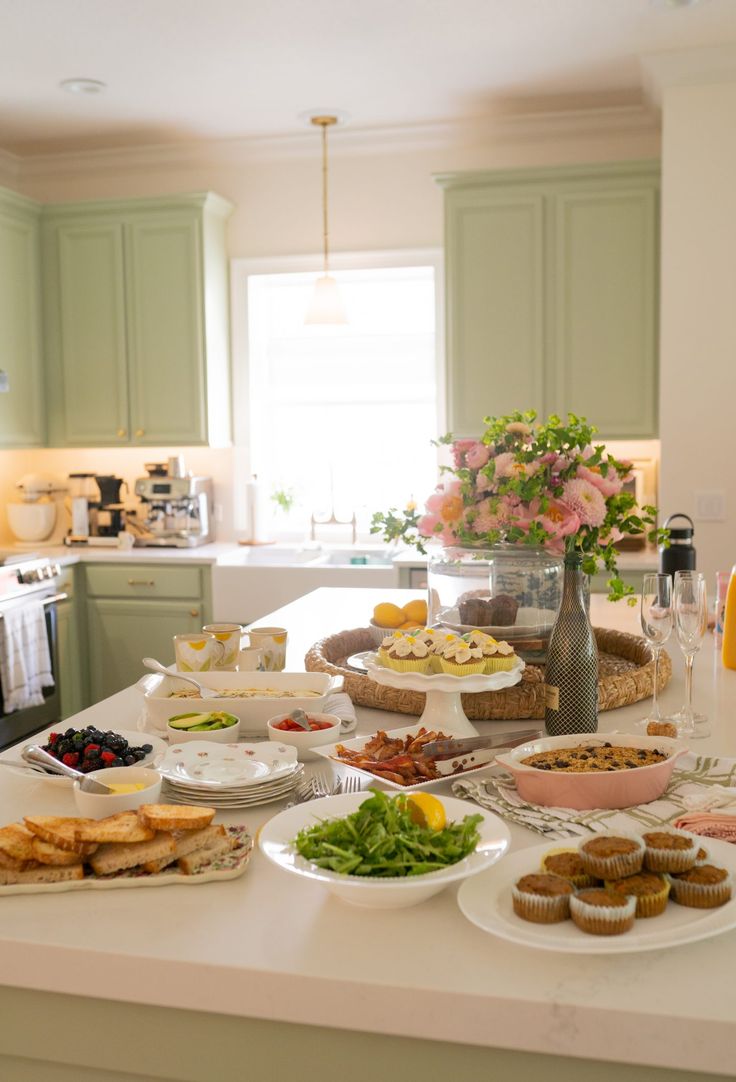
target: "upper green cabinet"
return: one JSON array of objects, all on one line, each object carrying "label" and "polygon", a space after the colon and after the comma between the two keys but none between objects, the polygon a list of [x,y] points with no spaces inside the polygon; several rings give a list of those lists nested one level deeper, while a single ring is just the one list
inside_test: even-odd
[{"label": "upper green cabinet", "polygon": [[658,190],[659,164],[634,162],[609,165],[444,175],[437,179],[445,189],[445,213],[447,280],[447,387],[448,427],[457,435],[474,436],[481,430],[483,415],[535,408],[540,414],[573,412],[589,418],[606,438],[643,438],[657,436]]},{"label": "upper green cabinet", "polygon": [[16,447],[42,445],[45,441],[44,409],[43,404],[44,386],[42,366],[39,241],[40,233],[40,206],[9,191],[0,188],[0,369],[6,374],[9,391],[0,393],[0,447]]},{"label": "upper green cabinet", "polygon": [[44,288],[50,443],[57,445],[186,445],[227,443],[230,437],[228,311],[225,223],[232,206],[219,197],[211,193],[158,199],[61,205],[45,208],[43,232]]}]

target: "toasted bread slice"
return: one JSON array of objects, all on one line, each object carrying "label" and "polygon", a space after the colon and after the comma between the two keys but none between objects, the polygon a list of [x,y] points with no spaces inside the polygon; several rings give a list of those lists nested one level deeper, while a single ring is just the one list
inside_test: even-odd
[{"label": "toasted bread slice", "polygon": [[85,825],[96,821],[82,818],[68,817],[34,816],[24,818],[25,824],[31,832],[43,840],[59,848],[85,855],[88,851],[88,844],[77,836],[77,832]]},{"label": "toasted bread slice", "polygon": [[236,840],[230,835],[225,832],[224,836],[218,837],[208,844],[189,855],[181,858],[177,863],[180,870],[188,875],[195,873],[218,857],[232,850],[237,844]]},{"label": "toasted bread slice", "polygon": [[150,840],[124,844],[104,844],[88,861],[96,875],[107,875],[153,861],[158,861],[175,852],[176,844],[174,837],[170,833],[160,832]]},{"label": "toasted bread slice", "polygon": [[84,871],[81,862],[67,867],[58,867],[40,865],[21,870],[13,870],[0,868],[0,885],[29,884],[37,884],[54,883],[69,880],[80,880],[84,878]]},{"label": "toasted bread slice", "polygon": [[138,815],[142,823],[156,830],[175,831],[182,831],[199,830],[209,825],[216,814],[216,809],[205,807],[185,805],[155,804],[143,804],[138,810]]},{"label": "toasted bread slice", "polygon": [[4,852],[0,850],[0,868],[10,870],[22,870],[35,865],[36,861],[26,861],[16,860],[6,855]]},{"label": "toasted bread slice", "polygon": [[34,835],[31,846],[35,861],[41,864],[51,866],[72,866],[80,861],[80,856],[83,860],[97,849],[97,845],[93,844],[84,846],[84,852],[77,853],[62,849]]},{"label": "toasted bread slice", "polygon": [[86,843],[108,844],[113,843],[137,843],[152,840],[156,831],[148,827],[140,821],[135,811],[126,811],[98,820],[85,820],[76,832],[79,840]]},{"label": "toasted bread slice", "polygon": [[176,844],[174,853],[157,860],[144,863],[144,870],[152,874],[158,873],[176,860],[192,853],[226,834],[224,826],[220,825],[211,825],[201,830],[182,832],[174,836]]},{"label": "toasted bread slice", "polygon": [[[27,827],[20,823],[12,823],[0,829],[0,857],[6,858],[4,865],[12,867],[35,860],[32,848],[34,835]],[[8,865],[8,860],[13,863]]]}]

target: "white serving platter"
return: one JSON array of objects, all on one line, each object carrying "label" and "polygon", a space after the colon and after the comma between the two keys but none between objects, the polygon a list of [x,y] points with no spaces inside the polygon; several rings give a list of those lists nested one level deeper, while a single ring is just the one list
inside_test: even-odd
[{"label": "white serving platter", "polygon": [[[546,951],[581,954],[623,954],[665,949],[712,937],[736,927],[736,898],[716,909],[694,909],[669,901],[665,912],[660,916],[636,920],[632,930],[621,935],[597,936],[583,932],[570,920],[548,925],[536,924],[519,918],[513,911],[511,893],[512,884],[523,875],[539,872],[543,855],[559,845],[546,843],[515,852],[506,857],[500,866],[462,885],[458,895],[458,905],[466,918],[483,930],[517,944]],[[726,868],[736,877],[736,845],[708,838],[706,842],[713,864]]]},{"label": "white serving platter", "polygon": [[22,884],[0,885],[0,896],[22,894],[43,894],[95,890],[153,888],[179,885],[194,886],[209,882],[225,881],[239,877],[246,869],[253,847],[253,841],[245,825],[238,824],[225,827],[229,834],[238,839],[238,848],[216,858],[199,871],[189,875],[183,873],[175,865],[156,874],[147,873],[139,867],[101,877],[90,874],[83,879],[44,884]]},{"label": "white serving platter", "polygon": [[[380,777],[339,758],[336,754],[337,743],[350,750],[361,750],[373,736],[366,735],[348,740],[343,740],[313,749],[315,754],[332,762],[345,771],[351,771],[380,787],[402,792],[436,788],[444,783],[467,777],[489,768],[493,760],[455,774],[449,774],[436,779],[425,780],[416,784],[404,785]],[[415,723],[410,726],[385,731],[388,737],[402,739],[407,736],[416,736],[422,727],[428,727]],[[446,735],[451,735],[445,730]]]}]

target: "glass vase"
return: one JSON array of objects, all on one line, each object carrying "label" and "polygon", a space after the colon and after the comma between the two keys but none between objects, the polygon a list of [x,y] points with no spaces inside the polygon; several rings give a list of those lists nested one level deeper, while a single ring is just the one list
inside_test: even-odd
[{"label": "glass vase", "polygon": [[496,545],[462,546],[448,547],[431,552],[428,559],[428,593],[429,623],[444,626],[459,633],[479,629],[496,638],[508,641],[526,662],[544,663],[549,639],[562,596],[563,558],[538,547],[500,543]]}]

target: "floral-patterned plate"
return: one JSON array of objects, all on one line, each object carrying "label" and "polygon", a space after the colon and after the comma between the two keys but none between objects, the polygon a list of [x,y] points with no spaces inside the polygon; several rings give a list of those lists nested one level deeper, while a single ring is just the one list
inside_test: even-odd
[{"label": "floral-patterned plate", "polygon": [[227,831],[236,841],[235,847],[229,852],[216,857],[192,874],[185,874],[174,864],[157,873],[149,873],[138,867],[99,877],[90,872],[82,879],[48,883],[0,885],[0,897],[13,894],[54,893],[75,891],[184,885],[191,886],[209,882],[224,881],[239,877],[246,869],[253,847],[253,840],[244,824],[226,826]]},{"label": "floral-patterned plate", "polygon": [[293,773],[297,765],[296,749],[280,742],[218,744],[204,740],[171,745],[166,752],[157,768],[162,776],[173,782],[183,783],[191,787],[206,789],[237,788],[241,789],[275,780]]}]

